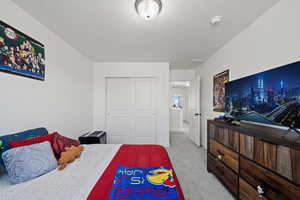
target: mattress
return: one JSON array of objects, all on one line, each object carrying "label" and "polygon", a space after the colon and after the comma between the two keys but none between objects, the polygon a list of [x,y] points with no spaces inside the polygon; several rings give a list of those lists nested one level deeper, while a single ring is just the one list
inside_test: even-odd
[{"label": "mattress", "polygon": [[97,182],[119,149],[121,145],[98,145],[85,145],[85,149],[82,153],[81,157],[77,159],[65,169],[61,171],[56,170],[30,181],[15,185],[10,185],[6,174],[0,178],[0,200],[31,200],[35,199],[44,200],[60,199],[77,200],[82,200],[87,198],[91,190]]},{"label": "mattress", "polygon": [[[31,200],[35,199],[42,200],[62,199],[71,200],[82,200],[86,199],[91,200],[105,200],[109,199],[110,192],[112,187],[117,167],[121,165],[132,167],[159,167],[163,166],[173,169],[170,159],[164,147],[156,145],[113,145],[107,144],[103,145],[99,144],[93,145],[85,145],[85,149],[82,153],[81,157],[77,159],[63,170],[62,171],[56,170],[30,181],[15,185],[9,185],[7,176],[0,178],[0,200]],[[184,200],[184,197],[175,172],[174,171],[174,176],[176,188],[180,200]]]}]

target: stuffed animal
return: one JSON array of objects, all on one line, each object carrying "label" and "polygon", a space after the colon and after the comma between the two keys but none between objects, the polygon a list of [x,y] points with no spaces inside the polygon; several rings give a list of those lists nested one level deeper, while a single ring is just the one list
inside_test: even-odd
[{"label": "stuffed animal", "polygon": [[61,153],[61,156],[58,162],[59,164],[59,170],[63,170],[69,163],[73,162],[76,158],[80,157],[82,150],[83,152],[84,147],[82,145],[78,146],[73,146],[73,145],[70,147],[65,147],[65,151]]}]

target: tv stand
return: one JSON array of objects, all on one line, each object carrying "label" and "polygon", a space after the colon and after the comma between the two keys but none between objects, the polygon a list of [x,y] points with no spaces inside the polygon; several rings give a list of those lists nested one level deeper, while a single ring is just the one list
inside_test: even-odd
[{"label": "tv stand", "polygon": [[215,175],[226,188],[239,200],[255,200],[259,199],[264,200],[268,199],[273,200],[283,199],[288,200],[300,200],[300,138],[298,134],[290,134],[291,137],[283,137],[288,133],[293,132],[276,128],[253,124],[247,124],[242,122],[240,126],[230,125],[223,121],[219,120],[208,120],[208,128],[207,143],[208,147],[207,156],[207,170]]}]

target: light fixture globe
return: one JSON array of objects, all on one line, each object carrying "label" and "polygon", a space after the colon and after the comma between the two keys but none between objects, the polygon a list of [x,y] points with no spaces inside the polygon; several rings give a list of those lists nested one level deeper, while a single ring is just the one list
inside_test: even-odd
[{"label": "light fixture globe", "polygon": [[161,0],[136,0],[135,4],[135,8],[138,14],[146,20],[150,20],[154,18],[160,13],[162,8],[162,4]]}]

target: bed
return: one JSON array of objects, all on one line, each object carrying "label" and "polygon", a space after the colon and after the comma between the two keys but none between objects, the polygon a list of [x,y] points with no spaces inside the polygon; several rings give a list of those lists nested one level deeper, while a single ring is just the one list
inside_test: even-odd
[{"label": "bed", "polygon": [[[115,173],[119,165],[122,165],[134,167],[155,167],[164,166],[173,168],[168,155],[165,149],[158,145],[116,145],[108,144],[104,145],[85,145],[85,149],[82,153],[81,157],[62,171],[56,170],[30,181],[11,186],[6,175],[0,175],[0,194],[1,200],[30,200],[34,199],[45,200],[61,199],[74,200],[81,200],[85,199],[92,200],[104,200],[109,199],[110,192],[114,181]],[[173,174],[177,192],[180,200],[185,200],[175,172]]]}]

